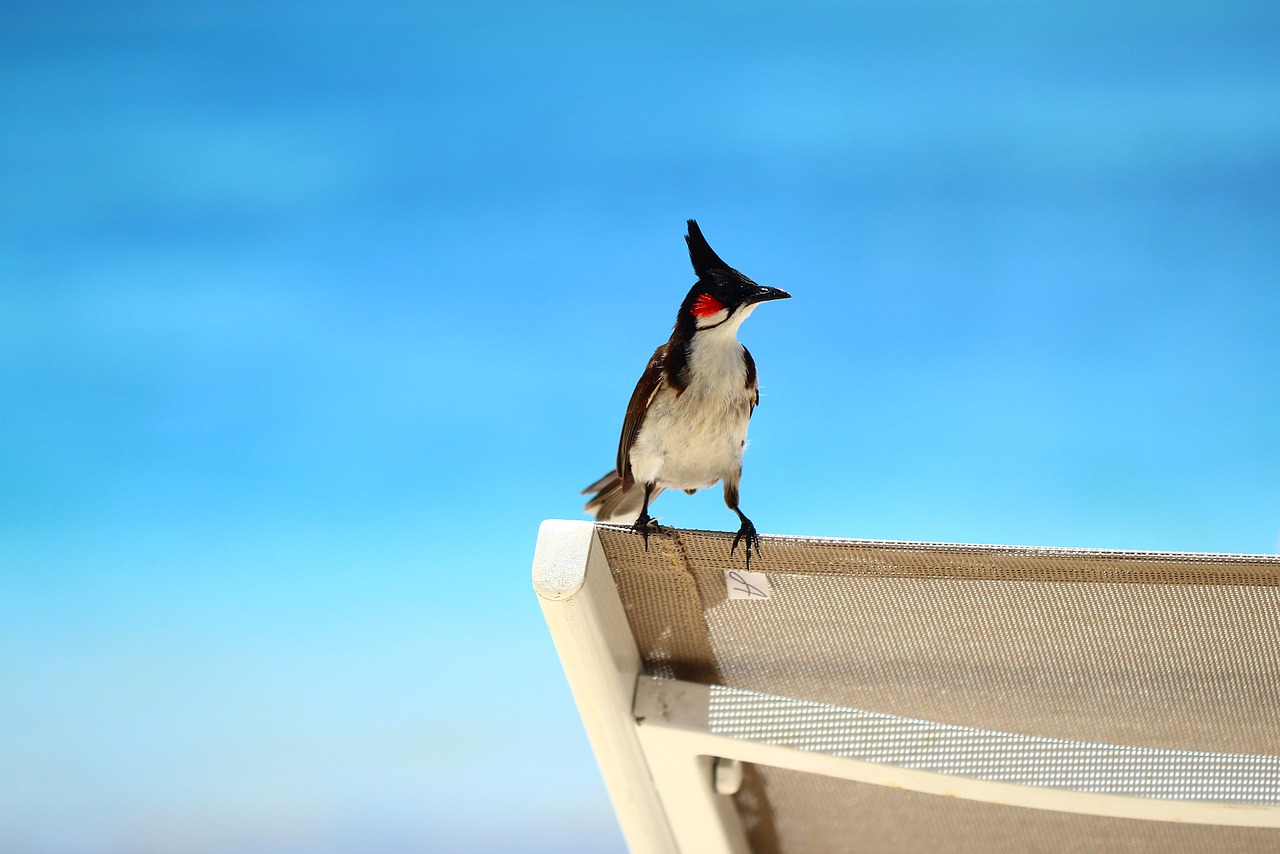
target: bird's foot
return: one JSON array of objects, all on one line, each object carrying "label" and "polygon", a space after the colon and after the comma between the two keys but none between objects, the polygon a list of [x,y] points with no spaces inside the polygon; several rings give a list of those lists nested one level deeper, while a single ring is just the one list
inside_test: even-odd
[{"label": "bird's foot", "polygon": [[739,543],[745,542],[746,570],[750,572],[750,560],[753,549],[757,555],[761,553],[760,542],[754,524],[747,518],[739,514],[742,522],[741,526],[734,538],[731,548],[731,557]]},{"label": "bird's foot", "polygon": [[648,545],[648,537],[651,532],[656,532],[662,530],[654,517],[650,517],[647,512],[642,512],[633,524],[633,529],[642,534],[645,550],[647,553]]}]

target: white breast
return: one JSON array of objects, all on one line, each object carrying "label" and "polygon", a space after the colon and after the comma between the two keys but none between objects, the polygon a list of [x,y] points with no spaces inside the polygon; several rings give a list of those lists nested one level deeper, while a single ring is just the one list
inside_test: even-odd
[{"label": "white breast", "polygon": [[654,398],[629,457],[637,482],[654,482],[670,488],[693,489],[706,487],[726,478],[736,478],[741,469],[742,455],[754,393],[746,389],[746,367],[742,345],[735,339],[740,317],[696,335],[692,343],[689,360],[689,385],[680,396],[666,388]]}]

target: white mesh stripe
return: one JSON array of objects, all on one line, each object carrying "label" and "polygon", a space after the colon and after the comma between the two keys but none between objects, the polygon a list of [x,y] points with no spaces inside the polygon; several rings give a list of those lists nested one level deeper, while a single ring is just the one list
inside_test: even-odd
[{"label": "white mesh stripe", "polygon": [[1099,794],[1254,805],[1280,805],[1280,756],[1217,753],[1086,743],[950,725],[787,698],[716,685],[710,686],[709,723],[711,733],[910,769],[978,779]]}]

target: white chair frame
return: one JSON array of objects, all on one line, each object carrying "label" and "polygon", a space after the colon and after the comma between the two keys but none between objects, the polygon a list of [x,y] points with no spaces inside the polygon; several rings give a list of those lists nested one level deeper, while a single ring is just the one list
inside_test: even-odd
[{"label": "white chair frame", "polygon": [[[541,526],[533,567],[533,583],[630,851],[644,853],[750,854],[747,839],[731,797],[740,779],[740,761],[915,791],[1014,806],[1109,817],[1252,827],[1280,828],[1280,756],[1254,756],[1094,745],[976,730],[828,706],[734,689],[647,677],[598,537],[592,523],[550,520]],[[764,722],[744,733],[714,723],[718,708],[727,704],[768,707],[803,725],[789,732]],[[1170,766],[1208,783],[1203,797],[1179,799],[1143,791],[1143,770]],[[951,765],[936,755],[939,744],[979,744],[985,757],[1004,757],[998,769],[961,774],[937,770]],[[1054,761],[1077,768],[1083,755],[1096,764],[1093,790],[1074,788],[1054,776]],[[861,746],[854,734],[869,727],[882,737],[889,730],[903,751],[893,757]]]}]

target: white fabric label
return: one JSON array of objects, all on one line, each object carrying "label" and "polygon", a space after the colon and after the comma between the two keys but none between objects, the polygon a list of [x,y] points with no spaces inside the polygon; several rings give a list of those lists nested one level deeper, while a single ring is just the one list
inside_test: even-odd
[{"label": "white fabric label", "polygon": [[768,599],[772,591],[766,574],[759,572],[755,572],[735,570],[725,570],[725,581],[729,599]]}]

